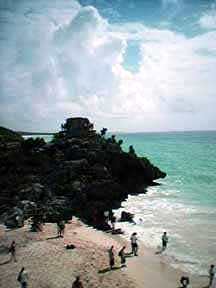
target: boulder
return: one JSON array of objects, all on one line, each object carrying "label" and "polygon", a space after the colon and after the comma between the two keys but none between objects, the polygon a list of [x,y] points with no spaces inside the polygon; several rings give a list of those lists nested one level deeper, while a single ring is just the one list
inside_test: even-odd
[{"label": "boulder", "polygon": [[8,212],[4,214],[3,220],[6,227],[11,228],[13,228],[22,227],[24,223],[24,211],[17,207],[15,207],[9,211]]},{"label": "boulder", "polygon": [[135,215],[129,212],[123,211],[121,213],[121,217],[119,221],[122,222],[134,222],[133,218],[134,216]]}]

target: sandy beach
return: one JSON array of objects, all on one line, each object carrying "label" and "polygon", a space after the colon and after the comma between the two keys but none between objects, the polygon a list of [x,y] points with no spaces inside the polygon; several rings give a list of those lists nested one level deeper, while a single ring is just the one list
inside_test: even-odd
[{"label": "sandy beach", "polygon": [[[0,287],[7,288],[18,287],[17,275],[22,266],[26,268],[29,278],[29,283],[28,287],[55,288],[64,288],[71,287],[73,281],[77,275],[80,275],[85,287],[93,288],[100,287],[117,287],[128,288],[139,287],[152,288],[161,287],[168,288],[179,287],[179,280],[181,275],[187,275],[181,271],[171,268],[164,260],[162,255],[155,255],[155,251],[148,249],[141,245],[138,257],[127,257],[127,267],[120,269],[120,260],[118,256],[118,251],[125,243],[127,247],[126,252],[130,252],[130,243],[125,240],[118,235],[114,235],[96,230],[83,224],[76,217],[66,226],[64,238],[56,238],[56,225],[47,223],[41,233],[35,233],[29,232],[29,226],[26,224],[23,228],[9,231],[5,231],[4,226],[0,226]],[[12,262],[8,263],[9,255],[6,249],[14,238],[17,244],[17,263]],[[113,244],[115,248],[116,263],[115,264],[116,269],[109,271],[108,266],[108,256],[107,249]],[[206,286],[208,280],[207,278],[189,275],[191,280],[191,287],[198,288],[202,288]],[[72,250],[65,249],[66,244],[73,244],[77,247]]]}]

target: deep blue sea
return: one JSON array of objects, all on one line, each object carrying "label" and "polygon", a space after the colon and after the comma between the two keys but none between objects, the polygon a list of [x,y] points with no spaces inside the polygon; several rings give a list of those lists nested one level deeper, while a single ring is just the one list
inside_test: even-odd
[{"label": "deep blue sea", "polygon": [[[161,236],[164,231],[167,231],[169,238],[168,248],[164,256],[175,267],[179,267],[187,271],[205,275],[210,263],[216,264],[216,131],[207,131],[199,132],[195,132],[172,132],[116,134],[117,139],[123,139],[123,150],[128,151],[129,145],[133,145],[136,151],[139,156],[145,156],[156,166],[167,173],[167,178],[156,181],[162,185],[148,188],[147,194],[131,196],[126,201],[122,203],[122,208],[115,212],[120,215],[121,210],[126,210],[135,214],[136,225],[125,223],[120,224],[126,233],[124,237],[128,237],[133,232],[138,232],[139,238],[147,246],[152,247],[156,252],[161,244]],[[53,137],[50,136],[42,136],[48,141]]]},{"label": "deep blue sea", "polygon": [[123,149],[127,151],[129,145],[133,145],[136,151],[139,156],[145,156],[156,166],[167,173],[167,178],[157,180],[161,185],[148,188],[147,194],[135,196],[131,196],[122,204],[123,208],[118,213],[122,210],[126,210],[135,214],[136,225],[128,224],[123,224],[123,228],[126,232],[126,237],[133,231],[138,232],[140,240],[144,241],[145,245],[149,246],[156,250],[161,244],[161,235],[163,231],[167,231],[169,238],[169,243],[166,255],[173,266],[180,267],[185,270],[201,274],[206,273],[210,263],[216,263],[216,131],[207,131],[199,132],[172,132],[117,134],[117,138],[124,141]]}]

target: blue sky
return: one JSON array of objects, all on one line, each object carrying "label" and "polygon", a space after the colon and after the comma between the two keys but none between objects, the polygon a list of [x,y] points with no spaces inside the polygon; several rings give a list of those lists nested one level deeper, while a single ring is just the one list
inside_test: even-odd
[{"label": "blue sky", "polygon": [[203,13],[211,8],[214,1],[202,0],[126,0],[82,0],[79,2],[85,5],[92,5],[98,9],[102,16],[108,19],[112,23],[138,22],[148,26],[161,28],[162,27],[168,27],[172,30],[184,33],[190,36],[198,34],[201,32],[199,20]]},{"label": "blue sky", "polygon": [[80,116],[87,117],[96,124],[96,129],[105,126],[110,130],[129,131],[212,130],[216,130],[216,118],[214,108],[216,104],[215,86],[216,64],[216,1],[200,0],[84,0],[36,0],[0,0],[0,125],[15,129],[23,130],[56,131],[66,117]]}]

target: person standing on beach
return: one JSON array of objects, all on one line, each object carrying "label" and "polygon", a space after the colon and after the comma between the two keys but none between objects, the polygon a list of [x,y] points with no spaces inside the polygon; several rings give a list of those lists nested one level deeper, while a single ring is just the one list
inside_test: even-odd
[{"label": "person standing on beach", "polygon": [[126,263],[125,250],[126,247],[124,245],[119,252],[118,254],[120,258],[121,262],[121,267],[126,267]]},{"label": "person standing on beach", "polygon": [[112,245],[110,249],[108,251],[109,256],[109,260],[110,270],[112,270],[115,263],[114,257],[114,253],[113,250],[114,246]]},{"label": "person standing on beach", "polygon": [[27,288],[27,281],[28,277],[24,267],[22,267],[22,268],[18,275],[17,280],[20,284],[20,288]]},{"label": "person standing on beach", "polygon": [[115,227],[116,217],[113,215],[111,219],[111,222],[112,232],[115,231]]},{"label": "person standing on beach", "polygon": [[138,256],[137,251],[138,253],[138,248],[137,239],[138,241],[137,237],[137,233],[135,231],[131,236],[130,238],[131,242],[132,254],[134,254],[134,256]]},{"label": "person standing on beach", "polygon": [[10,263],[13,259],[14,262],[17,262],[16,257],[16,244],[14,240],[13,240],[9,248],[9,253],[11,254],[10,261]]},{"label": "person standing on beach", "polygon": [[215,282],[214,284],[215,280],[214,282],[215,276],[215,271],[216,273],[215,269],[215,265],[211,264],[213,265],[210,265],[209,274],[209,288],[214,288],[215,286]]},{"label": "person standing on beach", "polygon": [[65,228],[65,223],[62,219],[61,221],[58,221],[57,224],[57,236],[59,237],[63,237]]},{"label": "person standing on beach", "polygon": [[72,285],[72,288],[83,288],[83,285],[81,281],[80,280],[80,276],[77,276],[75,280]]},{"label": "person standing on beach", "polygon": [[167,247],[168,239],[167,232],[164,232],[162,236],[162,252],[163,250],[164,252]]},{"label": "person standing on beach", "polygon": [[65,227],[65,221],[63,220],[61,221],[60,222],[60,233],[61,237],[64,237]]}]

